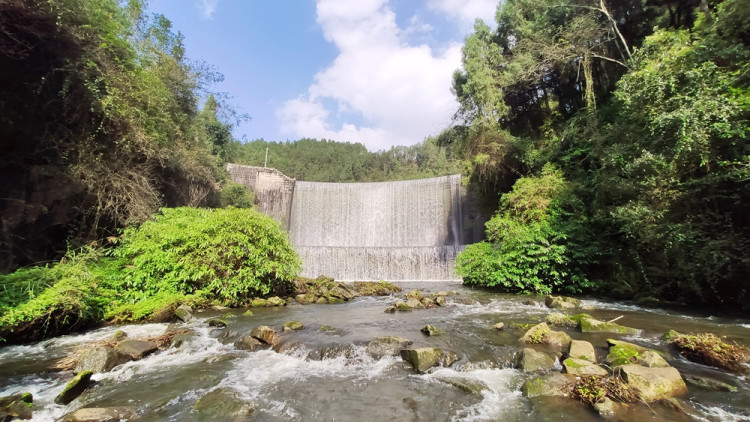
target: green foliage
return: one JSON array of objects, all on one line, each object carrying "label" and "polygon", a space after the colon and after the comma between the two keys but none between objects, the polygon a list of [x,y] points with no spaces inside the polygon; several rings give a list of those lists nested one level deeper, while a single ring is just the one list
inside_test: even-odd
[{"label": "green foliage", "polygon": [[254,193],[243,186],[243,185],[226,180],[223,184],[220,194],[219,200],[221,207],[227,207],[231,206],[237,208],[252,208],[254,205]]},{"label": "green foliage", "polygon": [[578,244],[582,222],[577,212],[577,199],[559,171],[550,166],[546,166],[540,176],[519,179],[511,192],[502,196],[500,210],[487,224],[487,241],[468,246],[457,258],[457,271],[464,279],[465,284],[500,288],[504,291],[543,294],[561,290],[579,292],[592,286],[586,277],[583,267],[594,259],[594,252],[591,247]]},{"label": "green foliage", "polygon": [[438,145],[435,139],[429,138],[419,144],[411,146],[395,146],[386,151],[370,152],[362,144],[310,139],[305,138],[292,142],[268,142],[260,140],[244,143],[234,142],[227,146],[228,161],[239,164],[262,166],[266,163],[265,156],[268,147],[268,158],[267,165],[276,169],[289,176],[299,180],[329,182],[366,182],[415,179],[460,173],[459,162],[451,155],[451,151]]},{"label": "green foliage", "polygon": [[166,208],[152,221],[147,221],[139,227],[127,229],[115,254],[131,263],[121,281],[126,301],[135,302],[148,298],[160,293],[192,294],[201,292],[210,298],[232,303],[240,303],[255,295],[265,295],[275,290],[283,290],[297,273],[300,263],[290,244],[287,233],[283,231],[276,221],[252,209],[226,209]]}]

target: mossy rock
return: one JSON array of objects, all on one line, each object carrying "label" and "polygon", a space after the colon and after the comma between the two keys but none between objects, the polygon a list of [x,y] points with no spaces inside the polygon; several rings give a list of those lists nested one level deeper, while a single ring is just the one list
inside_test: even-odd
[{"label": "mossy rock", "polygon": [[562,363],[566,373],[577,376],[604,376],[608,374],[607,370],[598,365],[587,360],[572,358],[567,358]]},{"label": "mossy rock", "polygon": [[260,307],[265,307],[269,306],[268,302],[266,299],[260,298],[253,298],[249,306],[257,308]]},{"label": "mossy rock", "polygon": [[424,347],[426,348],[410,349],[404,349],[399,352],[403,360],[410,363],[416,372],[423,373],[435,366],[439,365],[445,367],[451,366],[457,359],[455,353],[437,348]]},{"label": "mossy rock", "polygon": [[586,360],[593,363],[597,363],[595,350],[592,344],[586,341],[576,340],[572,340],[570,346],[568,353],[569,357]]},{"label": "mossy rock", "polygon": [[298,331],[304,329],[304,325],[301,322],[297,321],[287,321],[283,326],[283,331],[287,332],[292,331]]},{"label": "mossy rock", "polygon": [[428,324],[428,325],[424,326],[420,331],[426,335],[429,336],[438,336],[446,333],[445,332],[445,331]]},{"label": "mossy rock", "polygon": [[208,326],[216,328],[226,328],[229,324],[224,320],[220,318],[212,318],[207,321]]},{"label": "mossy rock", "polygon": [[525,382],[522,387],[522,392],[524,396],[529,398],[540,397],[567,397],[576,381],[576,377],[568,374],[564,374],[557,372],[548,374],[530,379]]},{"label": "mossy rock", "polygon": [[31,419],[33,411],[33,397],[31,393],[26,392],[10,395],[12,396],[0,397],[0,420],[11,420],[15,418],[20,419]]},{"label": "mossy rock", "polygon": [[582,302],[578,299],[562,296],[547,296],[545,299],[545,305],[549,308],[565,310],[575,309],[579,307]]},{"label": "mossy rock", "polygon": [[254,314],[252,310],[249,309],[247,310],[241,315],[246,317],[250,316],[253,316]]},{"label": "mossy rock", "polygon": [[634,328],[628,327],[612,322],[601,321],[593,318],[581,318],[579,325],[581,332],[587,333],[592,332],[604,332],[626,334],[637,334],[640,330]]},{"label": "mossy rock", "polygon": [[230,312],[227,312],[220,317],[221,319],[226,321],[227,320],[234,319],[238,317],[238,315],[234,313]]},{"label": "mossy rock", "polygon": [[82,394],[87,389],[91,383],[91,377],[94,373],[89,370],[84,370],[75,375],[66,385],[62,392],[55,398],[54,403],[61,405],[66,405]]},{"label": "mossy rock", "polygon": [[750,351],[742,347],[725,342],[721,337],[711,333],[703,333],[679,335],[670,331],[669,344],[673,347],[683,356],[689,360],[697,363],[724,369],[738,373],[745,373],[750,372],[750,367],[746,363],[750,361]]},{"label": "mossy rock", "polygon": [[518,368],[526,372],[543,371],[551,370],[555,364],[555,358],[546,353],[537,351],[531,348],[524,348],[521,353],[518,362]]},{"label": "mossy rock", "polygon": [[739,390],[737,387],[711,378],[699,376],[685,376],[684,378],[686,382],[697,387],[701,388],[705,390],[714,391],[728,392],[735,393]]},{"label": "mossy rock", "polygon": [[423,298],[423,296],[420,290],[416,289],[410,291],[406,294],[406,298],[409,299],[413,298],[417,300],[417,301],[421,301]]},{"label": "mossy rock", "polygon": [[635,364],[620,366],[620,374],[624,381],[630,386],[634,388],[642,400],[648,403],[654,401],[662,399],[681,395],[687,393],[687,388],[679,372],[674,367],[660,368],[649,368]]},{"label": "mossy rock", "polygon": [[268,306],[278,307],[287,305],[286,301],[277,296],[267,298],[267,302]]},{"label": "mossy rock", "polygon": [[395,305],[396,310],[401,312],[412,311],[412,307],[410,306],[406,303],[402,301],[397,301]]},{"label": "mossy rock", "polygon": [[402,288],[392,283],[384,281],[377,282],[354,282],[354,288],[359,296],[385,296],[402,291]]},{"label": "mossy rock", "polygon": [[250,335],[255,338],[266,344],[273,345],[278,341],[278,335],[276,331],[266,325],[257,327],[252,330]]},{"label": "mossy rock", "polygon": [[446,304],[446,298],[443,296],[439,296],[435,298],[435,302],[437,306],[444,307]]},{"label": "mossy rock", "polygon": [[178,307],[174,310],[174,315],[178,318],[184,322],[189,322],[193,317],[192,313],[193,311],[191,307],[183,304]]},{"label": "mossy rock", "polygon": [[345,300],[335,296],[330,295],[332,296],[328,296],[327,299],[328,304],[341,304],[345,303]]},{"label": "mossy rock", "polygon": [[220,420],[246,418],[250,416],[254,411],[253,405],[242,400],[236,392],[227,388],[219,388],[209,393],[197,400],[193,407],[202,416],[211,420]]},{"label": "mossy rock", "polygon": [[553,313],[546,316],[545,320],[549,325],[560,326],[565,326],[574,327],[578,326],[579,322],[575,321],[570,317],[564,314],[560,313]]},{"label": "mossy rock", "polygon": [[548,344],[560,347],[566,348],[570,345],[571,339],[569,335],[563,332],[551,330],[545,321],[530,328],[519,340],[521,343],[528,344]]},{"label": "mossy rock", "polygon": [[402,337],[392,336],[383,336],[381,337],[376,337],[369,342],[366,348],[366,352],[375,358],[379,359],[385,356],[394,356],[398,355],[400,350],[412,345],[412,341]]},{"label": "mossy rock", "polygon": [[117,330],[110,338],[110,340],[114,342],[118,342],[128,338],[128,334],[121,330]]}]

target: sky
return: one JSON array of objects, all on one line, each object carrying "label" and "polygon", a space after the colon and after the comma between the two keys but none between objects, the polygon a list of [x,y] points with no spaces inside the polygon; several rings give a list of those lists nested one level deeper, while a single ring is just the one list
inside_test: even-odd
[{"label": "sky", "polygon": [[465,37],[471,33],[475,19],[480,18],[489,24],[493,22],[498,0],[149,0],[149,11],[162,14],[172,21],[174,30],[183,33],[187,55],[190,60],[207,62],[224,75],[224,80],[210,89],[231,94],[231,103],[239,112],[248,114],[251,119],[234,126],[233,133],[239,140],[291,141],[306,137],[364,144],[371,152],[397,145],[413,145],[449,126],[458,105],[450,90],[453,72],[461,66],[461,48]]}]

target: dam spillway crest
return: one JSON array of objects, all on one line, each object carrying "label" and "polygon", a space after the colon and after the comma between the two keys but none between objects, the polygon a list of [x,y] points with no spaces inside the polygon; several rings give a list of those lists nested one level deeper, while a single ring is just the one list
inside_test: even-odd
[{"label": "dam spillway crest", "polygon": [[255,193],[259,210],[277,219],[288,230],[295,250],[302,260],[302,276],[311,278],[324,275],[340,280],[453,280],[458,278],[454,271],[455,259],[464,244],[476,241],[474,208],[467,202],[460,175],[454,175],[415,180],[367,183],[332,183],[296,181],[271,168],[228,164],[227,169],[232,180],[243,185]]}]

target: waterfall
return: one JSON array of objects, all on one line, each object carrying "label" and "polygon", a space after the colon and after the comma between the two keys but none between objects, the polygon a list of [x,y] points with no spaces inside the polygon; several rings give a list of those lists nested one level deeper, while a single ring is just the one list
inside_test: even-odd
[{"label": "waterfall", "polygon": [[325,275],[341,280],[443,280],[458,279],[453,270],[456,255],[462,246],[461,191],[460,174],[420,180],[373,183],[339,183],[295,182],[289,217],[289,229],[293,245],[303,261],[303,276],[310,277]]}]

